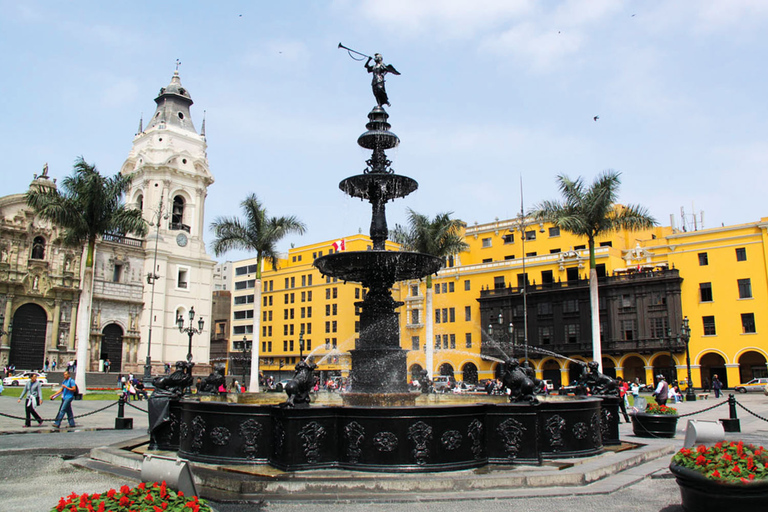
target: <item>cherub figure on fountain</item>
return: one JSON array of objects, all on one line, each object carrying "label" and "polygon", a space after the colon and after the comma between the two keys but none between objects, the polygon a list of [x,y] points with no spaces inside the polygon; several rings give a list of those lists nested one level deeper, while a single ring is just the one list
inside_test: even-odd
[{"label": "cherub figure on fountain", "polygon": [[579,384],[588,391],[591,395],[608,396],[618,396],[619,392],[615,380],[599,371],[599,364],[595,361],[590,361],[583,369]]},{"label": "cherub figure on fountain", "polygon": [[200,388],[199,393],[215,394],[219,392],[221,385],[226,385],[225,368],[224,364],[216,364],[213,369],[213,372],[203,380]]},{"label": "cherub figure on fountain", "polygon": [[295,366],[295,376],[285,386],[285,392],[289,398],[280,406],[289,408],[300,407],[309,407],[310,401],[310,393],[315,381],[313,373],[317,366],[315,363],[309,362],[304,358]]},{"label": "cherub figure on fountain", "polygon": [[523,367],[522,369],[518,360],[509,358],[505,364],[506,368],[502,378],[503,385],[509,390],[509,400],[514,403],[521,402],[527,402],[533,404],[539,403],[535,396],[535,383],[529,376]]},{"label": "cherub figure on fountain", "polygon": [[428,394],[433,390],[433,386],[431,381],[429,377],[429,374],[427,370],[422,370],[421,377],[417,380],[420,386],[420,390],[422,394]]},{"label": "cherub figure on fountain", "polygon": [[178,399],[182,397],[186,391],[193,383],[192,370],[194,363],[185,361],[177,361],[175,365],[176,369],[173,373],[156,377],[153,381],[154,391],[151,397],[164,398],[173,398]]}]

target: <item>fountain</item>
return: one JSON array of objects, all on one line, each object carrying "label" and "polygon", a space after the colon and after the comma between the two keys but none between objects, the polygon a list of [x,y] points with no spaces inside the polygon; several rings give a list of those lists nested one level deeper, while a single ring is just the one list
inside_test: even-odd
[{"label": "fountain", "polygon": [[562,458],[593,455],[603,452],[603,444],[618,441],[617,413],[600,398],[588,397],[573,399],[554,397],[539,400],[531,395],[534,383],[529,370],[508,361],[505,379],[511,389],[511,399],[478,395],[474,403],[437,401],[417,391],[409,391],[406,352],[400,346],[398,308],[403,304],[394,300],[390,291],[395,282],[421,278],[442,268],[442,259],[421,253],[385,250],[388,232],[384,205],[389,201],[406,196],[418,188],[417,181],[390,171],[386,150],[396,147],[400,139],[391,131],[384,105],[389,103],[383,87],[383,72],[392,72],[377,53],[375,65],[365,65],[374,75],[373,88],[378,104],[368,114],[367,130],[358,139],[358,145],[373,152],[364,173],[341,180],[339,187],[350,196],[370,201],[372,208],[370,231],[373,248],[367,251],[339,252],[320,257],[313,263],[323,275],[360,283],[369,291],[360,303],[360,335],[351,351],[350,392],[342,394],[343,403],[309,404],[298,385],[299,379],[306,381],[313,365],[302,362],[297,365],[297,389],[284,404],[229,403],[217,397],[171,399],[160,421],[149,419],[153,429],[150,448],[176,451],[180,457],[199,462],[222,464],[268,464],[282,470],[293,471],[328,468],[383,472],[430,472],[476,468],[491,464],[540,463],[543,458]]}]

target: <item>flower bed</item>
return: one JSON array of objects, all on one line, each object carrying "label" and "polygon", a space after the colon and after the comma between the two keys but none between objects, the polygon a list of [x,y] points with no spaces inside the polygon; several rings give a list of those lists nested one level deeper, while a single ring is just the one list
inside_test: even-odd
[{"label": "flower bed", "polygon": [[752,445],[746,445],[741,442],[720,442],[711,447],[700,446],[693,450],[682,448],[672,459],[670,470],[675,476],[681,492],[683,508],[688,511],[705,512],[721,512],[725,510],[763,510],[768,502],[768,454],[763,446],[756,448]]},{"label": "flower bed", "polygon": [[676,409],[671,407],[654,403],[649,403],[645,411],[632,414],[633,433],[640,437],[658,438],[656,437],[670,438],[675,436],[678,418]]},{"label": "flower bed", "polygon": [[112,511],[139,512],[212,512],[211,507],[204,501],[195,496],[186,498],[181,491],[177,492],[171,489],[167,489],[166,482],[161,483],[142,483],[133,489],[123,485],[119,491],[112,489],[102,494],[97,493],[91,495],[85,494],[79,495],[74,492],[68,496],[60,498],[58,505],[52,508],[50,512],[108,512]]},{"label": "flower bed", "polygon": [[660,405],[654,402],[648,404],[645,411],[646,414],[659,415],[672,415],[676,416],[678,414],[677,409],[664,405]]},{"label": "flower bed", "polygon": [[708,448],[702,445],[694,450],[683,448],[672,459],[673,463],[699,472],[712,480],[748,483],[755,480],[768,479],[768,451],[761,446],[757,448],[753,445],[747,445],[741,442],[719,442]]}]

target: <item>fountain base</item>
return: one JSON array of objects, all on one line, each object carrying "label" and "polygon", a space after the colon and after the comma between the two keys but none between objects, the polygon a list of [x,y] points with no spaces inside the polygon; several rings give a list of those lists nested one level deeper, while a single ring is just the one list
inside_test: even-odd
[{"label": "fountain base", "polygon": [[183,399],[179,404],[180,417],[170,420],[178,426],[177,452],[180,457],[197,462],[224,464],[270,465],[283,471],[297,471],[328,468],[380,472],[421,472],[452,471],[492,465],[507,465],[515,463],[539,463],[543,458],[555,459],[596,455],[603,451],[601,416],[603,400],[597,397],[571,400],[542,400],[539,404],[491,403],[415,406],[316,406],[300,409],[288,409],[273,405],[259,405]]},{"label": "fountain base", "polygon": [[417,398],[421,395],[417,393],[406,392],[402,393],[379,393],[379,394],[346,392],[341,395],[344,406],[373,407],[414,406]]}]

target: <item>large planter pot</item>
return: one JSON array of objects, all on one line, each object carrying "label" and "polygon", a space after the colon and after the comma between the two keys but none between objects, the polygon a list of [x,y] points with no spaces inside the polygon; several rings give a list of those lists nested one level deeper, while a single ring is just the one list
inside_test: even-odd
[{"label": "large planter pot", "polygon": [[722,512],[728,510],[738,510],[751,511],[764,510],[768,500],[768,481],[761,481],[748,484],[720,482],[706,478],[702,473],[674,464],[670,464],[670,470],[674,475],[679,486],[684,510],[692,512]]},{"label": "large planter pot", "polygon": [[640,437],[659,438],[671,438],[675,436],[678,418],[678,415],[658,415],[642,413],[637,413],[631,416],[634,434]]}]

